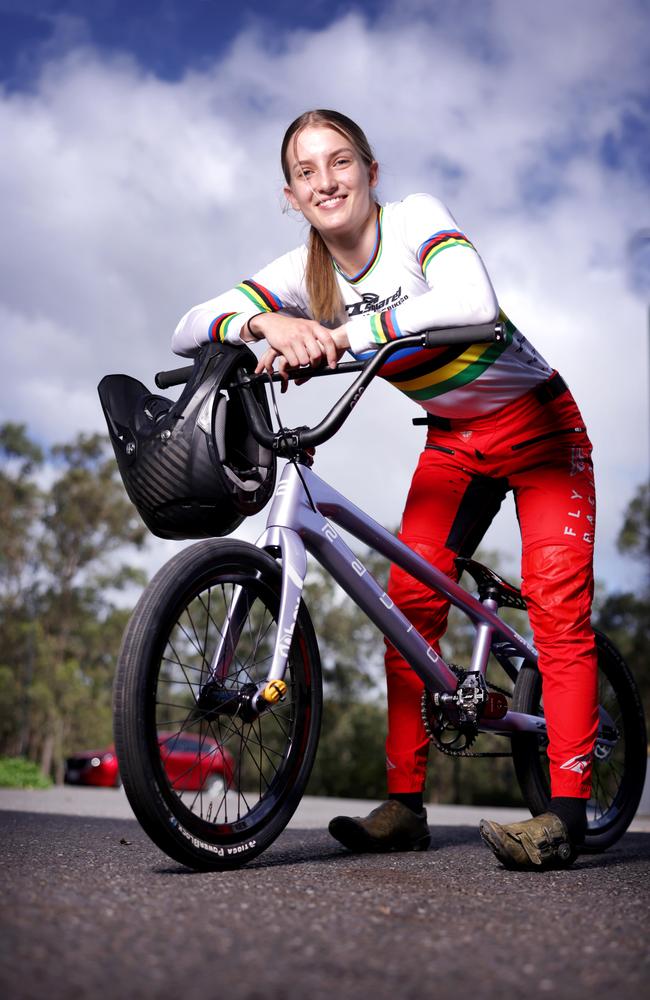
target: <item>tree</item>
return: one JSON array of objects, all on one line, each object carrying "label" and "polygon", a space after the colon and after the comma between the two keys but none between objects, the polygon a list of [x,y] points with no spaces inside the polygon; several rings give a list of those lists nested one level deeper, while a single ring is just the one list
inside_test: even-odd
[{"label": "tree", "polygon": [[131,582],[143,583],[141,573],[115,559],[117,555],[144,544],[145,531],[123,490],[113,458],[101,437],[80,435],[73,443],[54,447],[45,454],[29,437],[24,427],[8,424],[0,429],[0,500],[0,625],[3,633],[0,654],[0,753],[25,754],[58,780],[62,780],[64,758],[72,749],[109,742],[111,729],[110,695],[115,656],[128,612],[115,605],[115,594]]},{"label": "tree", "polygon": [[650,647],[650,483],[644,483],[639,488],[626,509],[623,523],[617,541],[619,551],[640,562],[645,570],[643,583],[634,591],[617,591],[606,596],[599,604],[594,623],[613,640],[631,667],[641,691],[646,713],[650,710],[650,665],[647,660]]},{"label": "tree", "polygon": [[624,521],[618,537],[618,547],[620,552],[627,554],[641,561],[645,568],[646,576],[650,576],[650,481],[641,485],[632,499],[629,503],[624,516]]},{"label": "tree", "polygon": [[43,451],[29,438],[23,425],[8,423],[0,427],[0,453],[3,463],[0,473],[0,595],[4,607],[15,609],[25,588],[27,574],[34,573],[36,555],[32,539],[33,527],[39,515],[41,494],[34,480],[34,471],[43,464]]}]

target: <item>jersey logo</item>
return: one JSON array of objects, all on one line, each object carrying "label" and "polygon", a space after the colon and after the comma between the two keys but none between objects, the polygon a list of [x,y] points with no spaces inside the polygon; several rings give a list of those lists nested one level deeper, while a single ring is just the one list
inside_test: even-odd
[{"label": "jersey logo", "polygon": [[363,293],[361,297],[362,301],[349,304],[345,306],[347,314],[351,318],[360,315],[382,311],[388,308],[392,308],[406,300],[408,298],[407,294],[402,297],[401,285],[395,293],[380,300],[378,294],[374,293]]}]

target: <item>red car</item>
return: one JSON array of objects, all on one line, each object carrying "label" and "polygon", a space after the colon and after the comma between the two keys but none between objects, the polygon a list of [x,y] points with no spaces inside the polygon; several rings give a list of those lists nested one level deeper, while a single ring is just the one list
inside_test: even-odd
[{"label": "red car", "polygon": [[[229,751],[221,747],[215,740],[190,733],[160,733],[158,737],[163,765],[173,789],[177,791],[208,789],[215,779],[221,779],[226,788],[232,787],[234,774],[234,760]],[[78,784],[105,787],[115,787],[121,785],[115,748],[112,746],[96,751],[84,751],[67,758],[65,768],[65,783]]]}]

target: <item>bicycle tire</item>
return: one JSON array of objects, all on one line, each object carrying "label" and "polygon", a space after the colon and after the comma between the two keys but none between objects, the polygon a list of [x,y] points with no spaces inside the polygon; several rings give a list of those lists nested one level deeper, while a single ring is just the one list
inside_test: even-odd
[{"label": "bicycle tire", "polygon": [[[644,787],[647,758],[647,739],[643,709],[637,686],[630,669],[617,649],[605,635],[596,630],[599,676],[599,701],[615,723],[618,735],[617,743],[611,751],[597,742],[594,756],[592,778],[592,795],[587,804],[587,832],[582,850],[587,853],[600,852],[613,845],[624,834],[635,815]],[[533,816],[547,811],[550,800],[550,783],[544,742],[534,734],[516,734],[511,737],[514,768],[525,801]],[[541,676],[535,666],[524,663],[516,681],[513,697],[513,710],[529,714],[542,714],[541,695]]]},{"label": "bicycle tire", "polygon": [[[189,546],[162,567],[142,594],[126,629],[118,661],[113,700],[115,744],[123,785],[135,815],[149,837],[172,859],[195,870],[227,870],[239,867],[261,853],[282,832],[298,805],[311,770],[319,737],[322,708],[321,668],[315,633],[305,605],[301,601],[288,660],[286,698],[252,721],[220,716],[211,719],[198,707],[198,693],[207,679],[208,665],[222,633],[220,629],[238,587],[244,597],[245,617],[224,683],[233,694],[266,678],[277,630],[281,569],[270,555],[247,543],[215,539]],[[194,766],[201,788],[190,793],[167,773],[164,755],[173,744],[167,733],[178,731],[178,737],[191,735],[206,752]],[[232,760],[221,799],[202,788],[216,741],[224,768],[226,760]],[[212,774],[211,789],[218,785]]]}]

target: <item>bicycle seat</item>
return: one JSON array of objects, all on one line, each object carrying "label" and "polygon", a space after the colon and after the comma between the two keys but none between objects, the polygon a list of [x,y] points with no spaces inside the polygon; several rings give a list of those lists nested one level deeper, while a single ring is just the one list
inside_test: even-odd
[{"label": "bicycle seat", "polygon": [[478,586],[479,598],[484,599],[488,597],[496,597],[499,607],[509,607],[521,610],[526,610],[526,603],[519,589],[506,581],[493,571],[484,565],[472,559],[459,557],[454,560],[460,574],[464,571],[468,572]]}]

